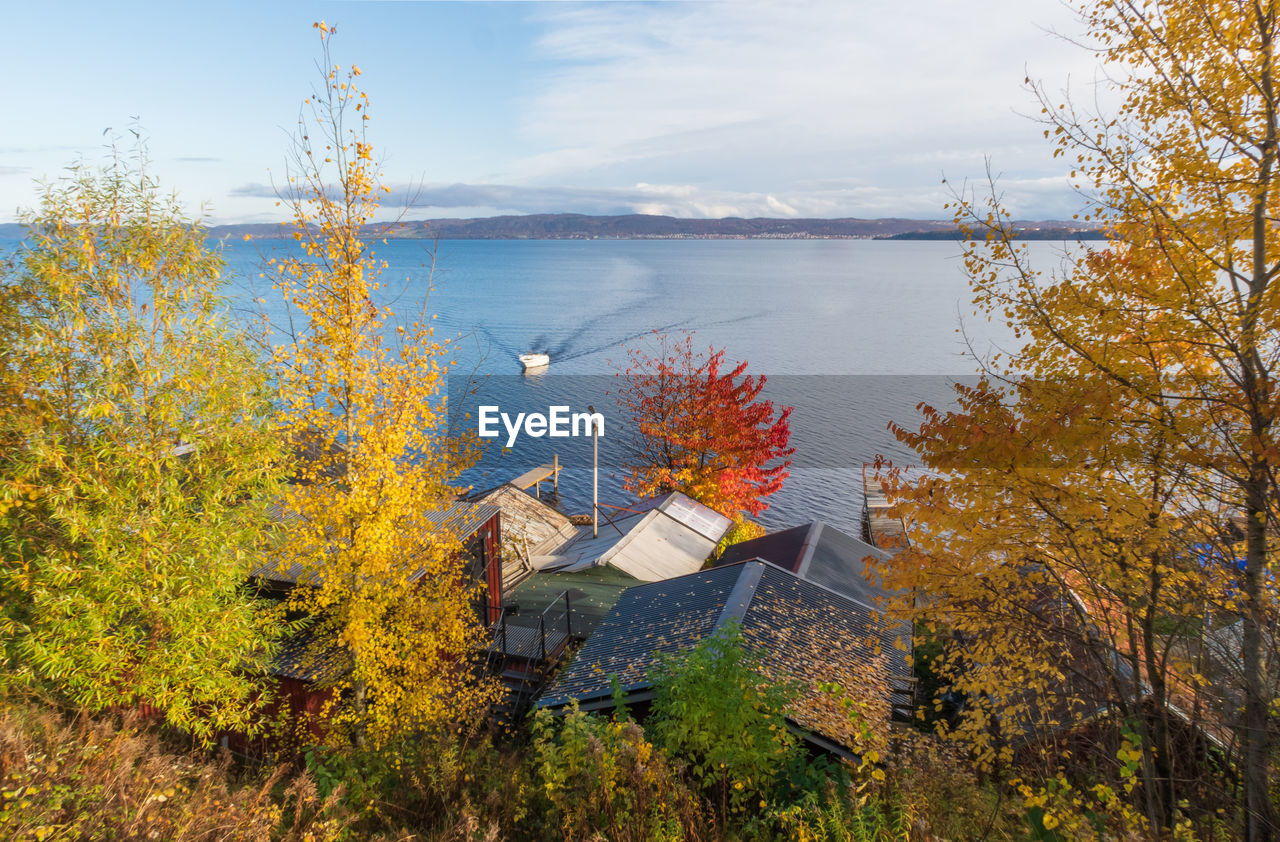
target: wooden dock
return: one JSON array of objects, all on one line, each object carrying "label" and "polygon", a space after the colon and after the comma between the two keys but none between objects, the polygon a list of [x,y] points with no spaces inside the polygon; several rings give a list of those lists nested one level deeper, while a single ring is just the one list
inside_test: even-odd
[{"label": "wooden dock", "polygon": [[864,530],[867,541],[880,549],[893,550],[906,546],[908,542],[904,523],[900,517],[890,513],[892,505],[883,481],[875,476],[874,465],[864,464],[862,468],[864,500]]},{"label": "wooden dock", "polygon": [[540,497],[540,483],[549,480],[553,483],[553,490],[558,491],[558,475],[561,469],[558,460],[558,455],[554,455],[552,464],[543,465],[526,472],[511,481],[511,484],[522,490],[527,490],[531,487],[535,489],[535,496]]}]

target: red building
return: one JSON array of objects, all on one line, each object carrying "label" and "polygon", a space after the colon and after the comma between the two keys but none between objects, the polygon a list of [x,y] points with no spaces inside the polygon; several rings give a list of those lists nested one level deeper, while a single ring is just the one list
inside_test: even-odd
[{"label": "red building", "polygon": [[[298,723],[307,723],[312,740],[323,736],[318,717],[332,697],[330,682],[344,666],[344,653],[339,645],[321,638],[310,631],[304,631],[286,640],[266,669],[277,698],[265,715],[274,719],[282,712]],[[444,530],[459,537],[463,548],[466,578],[481,583],[475,607],[479,621],[487,627],[501,618],[503,593],[502,562],[500,547],[501,517],[498,507],[489,504],[457,501],[445,509],[427,514],[423,529],[434,533]],[[285,566],[266,561],[250,573],[260,595],[266,598],[283,601],[295,587],[306,587],[307,572],[297,565]],[[260,755],[269,750],[284,747],[249,740],[240,734],[230,734],[223,737],[222,744],[240,753]],[[419,569],[411,577],[411,581],[426,573]],[[288,521],[288,514],[279,511],[280,521]]]}]

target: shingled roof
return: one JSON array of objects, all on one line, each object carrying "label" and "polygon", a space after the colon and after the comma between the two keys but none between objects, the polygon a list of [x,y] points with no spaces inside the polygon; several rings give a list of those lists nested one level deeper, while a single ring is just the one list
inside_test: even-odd
[{"label": "shingled roof", "polygon": [[585,711],[613,706],[610,676],[615,676],[630,703],[652,698],[649,674],[661,656],[687,651],[732,621],[739,622],[746,644],[763,652],[765,672],[773,679],[796,679],[803,690],[788,718],[808,741],[842,754],[852,743],[853,725],[836,697],[818,690],[819,683],[836,683],[845,694],[889,718],[893,695],[910,692],[910,670],[905,660],[911,637],[899,640],[901,630],[881,621],[874,608],[764,561],[753,560],[628,589],[586,644],[537,701],[538,708],[561,708],[575,701]]},{"label": "shingled roof", "polygon": [[503,581],[505,586],[513,586],[534,571],[528,559],[534,555],[540,555],[577,537],[578,530],[564,514],[510,483],[472,494],[468,499],[473,502],[495,506],[500,510],[504,545],[503,560]]}]

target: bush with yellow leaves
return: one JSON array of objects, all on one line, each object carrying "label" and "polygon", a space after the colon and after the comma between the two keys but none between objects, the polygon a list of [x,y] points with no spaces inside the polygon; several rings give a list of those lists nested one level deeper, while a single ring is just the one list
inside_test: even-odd
[{"label": "bush with yellow leaves", "polygon": [[551,813],[565,839],[606,839],[616,842],[659,840],[696,840],[717,838],[699,803],[667,756],[650,742],[639,725],[624,716],[614,719],[575,710],[560,718],[543,711],[533,723],[533,757]]}]

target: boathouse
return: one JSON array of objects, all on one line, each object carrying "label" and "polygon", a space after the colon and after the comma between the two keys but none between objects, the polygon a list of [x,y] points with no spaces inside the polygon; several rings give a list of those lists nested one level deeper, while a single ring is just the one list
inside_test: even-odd
[{"label": "boathouse", "polygon": [[[438,511],[425,513],[421,527],[424,532],[447,531],[461,539],[465,577],[484,585],[478,591],[475,609],[482,623],[488,625],[500,619],[502,608],[502,562],[499,539],[501,528],[500,511],[496,506],[455,500]],[[333,641],[310,630],[305,630],[285,640],[266,669],[275,686],[277,697],[291,716],[299,718],[320,713],[331,696],[330,682],[349,668],[346,651]],[[316,573],[297,564],[284,565],[267,558],[250,573],[260,595],[280,602],[295,588],[307,586]],[[248,744],[241,734],[229,734],[223,744],[241,753],[261,754],[267,746]],[[285,525],[299,516],[277,507],[272,511],[276,521]],[[410,581],[416,581],[427,573],[422,567],[410,573]],[[313,719],[309,723],[314,736],[319,736],[320,724]]]},{"label": "boathouse", "polygon": [[[910,671],[905,652],[896,646],[897,630],[881,621],[874,609],[766,561],[751,560],[629,588],[571,662],[536,700],[537,708],[563,712],[575,703],[582,711],[614,707],[614,681],[621,689],[623,701],[642,717],[653,695],[650,673],[661,657],[689,650],[732,622],[740,626],[746,645],[763,652],[763,668],[768,679],[797,681],[801,693],[788,717],[789,725],[810,747],[849,757],[856,738],[855,725],[840,699],[853,699],[886,727],[893,708],[909,708]],[[837,694],[822,689],[830,683],[842,688]]]}]

